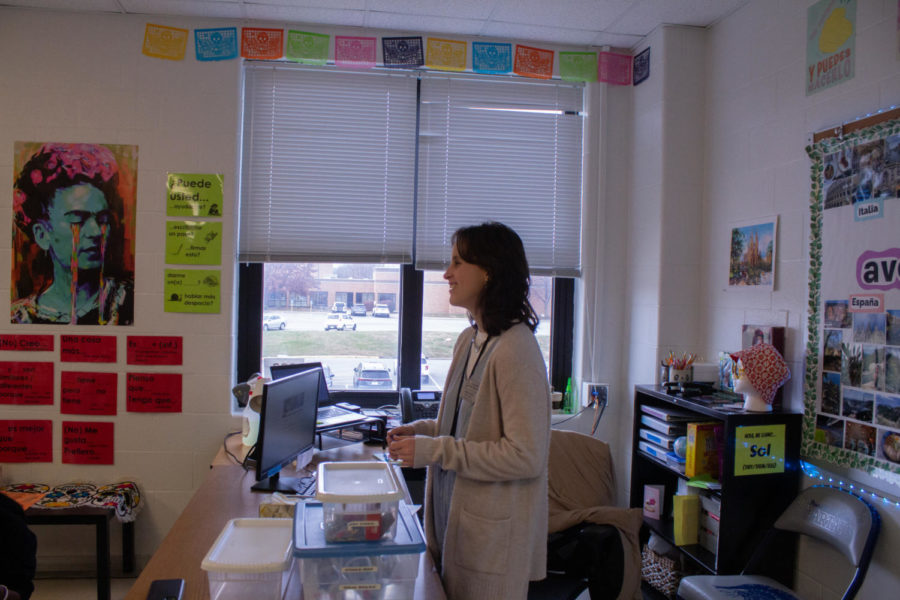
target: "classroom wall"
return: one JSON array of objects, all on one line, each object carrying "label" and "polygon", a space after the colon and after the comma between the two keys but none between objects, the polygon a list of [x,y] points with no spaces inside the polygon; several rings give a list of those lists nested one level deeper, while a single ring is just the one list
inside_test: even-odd
[{"label": "classroom wall", "polygon": [[[900,63],[898,59],[897,0],[862,0],[857,3],[857,20],[855,77],[850,81],[807,97],[804,88],[806,12],[812,1],[752,1],[708,31],[705,58],[705,102],[702,207],[698,216],[700,252],[696,266],[700,320],[700,350],[711,357],[721,350],[739,350],[741,323],[756,323],[787,326],[785,356],[793,375],[784,396],[794,410],[801,411],[806,336],[809,215],[809,161],[804,149],[810,134],[900,103]],[[776,279],[774,291],[727,290],[729,236],[731,223],[778,214]],[[900,585],[900,570],[896,558],[900,549],[900,509],[893,505],[880,505],[883,529],[866,582],[858,597],[877,598]],[[841,561],[808,544],[801,548],[798,579],[802,597],[814,600],[837,598]],[[870,488],[867,476],[853,472],[844,474]],[[896,503],[898,488],[885,489]]]}]

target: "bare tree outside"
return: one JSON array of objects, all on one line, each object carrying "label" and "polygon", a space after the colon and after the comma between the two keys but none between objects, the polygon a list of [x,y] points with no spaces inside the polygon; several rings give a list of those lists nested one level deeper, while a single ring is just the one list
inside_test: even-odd
[{"label": "bare tree outside", "polygon": [[265,267],[264,281],[266,306],[292,307],[292,298],[307,298],[311,290],[317,289],[318,266],[314,263],[267,263]]}]

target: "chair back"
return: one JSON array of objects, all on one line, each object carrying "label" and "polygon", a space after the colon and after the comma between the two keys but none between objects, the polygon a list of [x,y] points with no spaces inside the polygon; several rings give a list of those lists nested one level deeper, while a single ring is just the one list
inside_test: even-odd
[{"label": "chair back", "polygon": [[816,485],[802,491],[775,523],[775,528],[795,532],[816,538],[833,547],[846,557],[856,568],[856,573],[843,598],[852,598],[865,576],[880,528],[880,515],[866,500],[839,487]]}]

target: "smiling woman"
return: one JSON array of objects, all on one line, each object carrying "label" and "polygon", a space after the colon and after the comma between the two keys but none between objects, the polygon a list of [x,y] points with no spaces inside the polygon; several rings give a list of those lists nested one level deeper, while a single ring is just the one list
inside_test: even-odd
[{"label": "smiling woman", "polygon": [[[11,321],[15,323],[58,323],[127,325],[133,322],[133,237],[127,233],[133,230],[133,221],[124,218],[124,197],[133,208],[134,194],[133,177],[136,148],[128,146],[109,146],[90,144],[42,144],[35,152],[33,144],[17,143],[16,158],[25,160],[14,185],[14,214],[18,232],[14,239]],[[121,167],[117,152],[126,165],[127,177],[120,177]]]}]

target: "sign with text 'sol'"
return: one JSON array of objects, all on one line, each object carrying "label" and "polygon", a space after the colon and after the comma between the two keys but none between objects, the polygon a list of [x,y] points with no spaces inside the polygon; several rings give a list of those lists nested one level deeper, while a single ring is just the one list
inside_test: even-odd
[{"label": "sign with text 'sol'", "polygon": [[224,176],[220,174],[206,174],[168,173],[167,184],[167,216],[221,217],[223,208],[223,187]]},{"label": "sign with text 'sol'", "polygon": [[164,312],[203,313],[220,313],[221,283],[219,270],[166,269],[164,284]]},{"label": "sign with text 'sol'", "polygon": [[736,427],[735,438],[735,459],[734,472],[735,476],[756,475],[783,473],[785,469],[785,446],[786,428],[784,424],[744,426]]},{"label": "sign with text 'sol'", "polygon": [[52,420],[0,420],[0,462],[52,462]]}]

